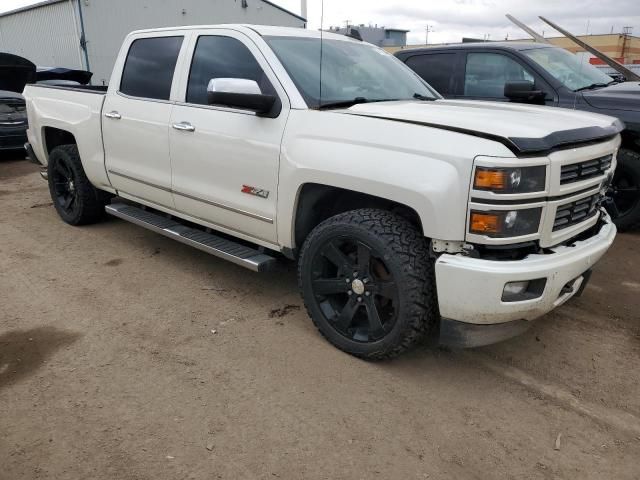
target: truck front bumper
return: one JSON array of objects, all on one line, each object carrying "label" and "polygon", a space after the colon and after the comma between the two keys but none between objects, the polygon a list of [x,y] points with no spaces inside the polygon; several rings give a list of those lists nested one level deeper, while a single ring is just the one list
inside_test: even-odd
[{"label": "truck front bumper", "polygon": [[[442,316],[440,343],[456,346],[468,347],[485,345],[506,339],[522,333],[530,326],[530,321],[545,314],[564,303],[579,292],[589,278],[587,273],[612,245],[616,235],[616,227],[603,209],[600,229],[594,236],[570,244],[549,249],[552,253],[531,255],[520,261],[499,261],[479,259],[461,255],[442,254],[435,264],[439,309]],[[543,290],[532,297],[518,301],[503,301],[503,292],[507,283],[539,280],[545,279]]]}]

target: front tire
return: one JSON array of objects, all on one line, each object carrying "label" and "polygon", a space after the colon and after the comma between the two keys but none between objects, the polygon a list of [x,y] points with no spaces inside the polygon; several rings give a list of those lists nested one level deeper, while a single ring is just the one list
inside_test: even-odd
[{"label": "front tire", "polygon": [[640,153],[636,151],[624,148],[619,150],[617,158],[618,164],[613,181],[612,188],[610,193],[615,207],[614,212],[610,211],[613,217],[614,222],[620,230],[628,230],[640,227]]},{"label": "front tire", "polygon": [[103,217],[105,205],[108,199],[108,194],[97,189],[90,183],[83,169],[78,150],[76,145],[62,145],[53,149],[50,154],[47,168],[49,189],[54,206],[61,219],[71,225],[77,226],[95,223]]},{"label": "front tire", "polygon": [[393,358],[411,348],[437,324],[438,314],[433,263],[429,258],[428,243],[419,231],[404,218],[386,211],[373,209],[361,209],[340,214],[330,218],[314,229],[305,241],[301,253],[298,271],[299,283],[306,308],[315,325],[324,337],[337,348],[360,358],[376,360]]}]

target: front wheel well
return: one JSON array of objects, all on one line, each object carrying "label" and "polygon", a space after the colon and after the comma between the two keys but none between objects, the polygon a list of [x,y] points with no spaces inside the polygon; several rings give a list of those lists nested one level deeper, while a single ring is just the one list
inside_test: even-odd
[{"label": "front wheel well", "polygon": [[336,215],[347,211],[365,208],[374,208],[389,211],[397,214],[408,220],[423,235],[423,229],[419,215],[414,209],[406,205],[384,198],[355,191],[336,187],[318,184],[304,184],[299,193],[295,217],[294,237],[296,250],[299,250],[310,232],[318,225],[325,220]]},{"label": "front wheel well", "polygon": [[52,127],[45,127],[43,132],[43,136],[45,144],[47,155],[48,155],[57,147],[63,145],[73,145],[77,144],[76,140],[73,134],[65,130],[60,129]]}]

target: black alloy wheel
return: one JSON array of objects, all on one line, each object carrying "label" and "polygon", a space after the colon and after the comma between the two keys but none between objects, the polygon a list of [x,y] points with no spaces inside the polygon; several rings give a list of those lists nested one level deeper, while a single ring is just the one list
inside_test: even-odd
[{"label": "black alloy wheel", "polygon": [[637,208],[640,203],[640,189],[638,185],[631,176],[622,172],[613,182],[611,195],[618,211],[618,215],[622,216],[626,215],[634,209]]},{"label": "black alloy wheel", "polygon": [[607,208],[615,223],[620,230],[630,230],[640,227],[640,153],[636,151],[624,148],[621,148],[618,153],[618,164],[608,195],[610,199]]},{"label": "black alloy wheel", "polygon": [[52,177],[51,181],[56,203],[63,212],[70,217],[75,217],[80,207],[78,199],[78,191],[76,187],[77,180],[71,167],[67,162],[66,158],[62,157],[56,163],[52,171]]},{"label": "black alloy wheel", "polygon": [[322,222],[307,236],[300,254],[298,269],[299,284],[306,308],[316,327],[329,342],[346,353],[369,360],[389,359],[397,356],[415,345],[437,325],[439,318],[435,285],[434,265],[429,253],[428,241],[416,226],[400,215],[384,210],[368,208],[340,213]]},{"label": "black alloy wheel", "polygon": [[347,237],[340,237],[329,241],[319,252],[313,263],[313,275],[312,288],[315,302],[327,321],[338,333],[351,340],[358,342],[373,342],[381,339],[392,329],[396,322],[398,314],[398,285],[383,260],[383,255],[362,241]]},{"label": "black alloy wheel", "polygon": [[88,179],[84,171],[81,159],[76,145],[62,145],[53,149],[49,154],[47,170],[50,194],[55,208],[61,218],[67,223],[74,226],[90,224],[98,221],[104,216],[104,206],[110,200],[111,195],[94,187]]}]

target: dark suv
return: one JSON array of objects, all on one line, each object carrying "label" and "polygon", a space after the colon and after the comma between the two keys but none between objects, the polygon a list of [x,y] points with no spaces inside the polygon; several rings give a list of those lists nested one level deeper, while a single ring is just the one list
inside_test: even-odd
[{"label": "dark suv", "polygon": [[624,229],[640,226],[640,82],[617,82],[591,65],[582,63],[576,56],[561,48],[549,45],[532,43],[486,42],[398,51],[396,55],[446,98],[456,99],[527,103],[583,110],[615,116],[622,120],[626,126],[623,136],[623,143],[618,155],[618,165],[610,194],[612,201],[608,207],[619,228]]}]

